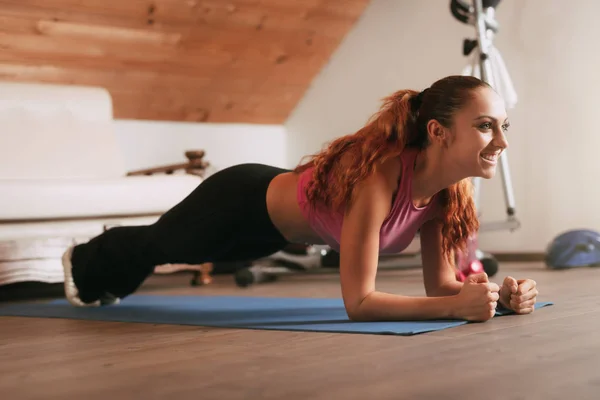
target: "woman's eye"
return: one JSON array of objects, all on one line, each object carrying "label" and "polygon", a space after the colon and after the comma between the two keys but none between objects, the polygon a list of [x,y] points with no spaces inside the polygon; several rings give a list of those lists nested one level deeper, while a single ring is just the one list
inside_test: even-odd
[{"label": "woman's eye", "polygon": [[504,124],[502,127],[503,131],[507,131],[509,129],[510,125],[511,124]]},{"label": "woman's eye", "polygon": [[480,125],[480,128],[485,129],[491,129],[492,125],[490,122],[487,122]]}]

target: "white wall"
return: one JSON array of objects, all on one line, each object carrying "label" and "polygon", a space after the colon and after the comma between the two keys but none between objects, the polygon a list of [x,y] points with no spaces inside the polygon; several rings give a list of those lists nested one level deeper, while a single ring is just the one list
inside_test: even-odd
[{"label": "white wall", "polygon": [[274,125],[232,124],[193,123],[133,120],[115,120],[116,133],[124,155],[127,170],[141,169],[166,164],[185,162],[184,151],[194,149],[202,149],[206,151],[205,160],[211,163],[208,173],[239,163],[256,162],[282,167],[286,167],[286,132],[284,126]]},{"label": "white wall", "polygon": [[[564,230],[583,227],[600,230],[600,213],[595,212],[600,196],[600,186],[596,183],[600,168],[597,150],[600,146],[600,133],[597,128],[600,58],[597,41],[600,37],[600,26],[595,19],[600,13],[600,3],[583,0],[568,2],[561,0],[503,0],[496,14],[502,28],[496,42],[510,71],[519,96],[517,107],[510,111],[512,126],[509,139],[511,147],[508,153],[517,205],[517,214],[523,225],[518,231],[488,233],[481,235],[482,248],[493,251],[543,251],[550,240]],[[466,62],[461,51],[463,37],[472,37],[474,29],[457,21],[450,14],[447,0],[373,0],[353,30],[349,33],[328,64],[317,77],[286,125],[288,132],[288,162],[294,166],[303,155],[317,151],[327,142],[335,137],[356,131],[379,106],[382,97],[400,88],[422,89],[435,80],[446,75],[460,73]],[[482,197],[483,222],[505,218],[505,207],[499,174],[494,180],[484,182]]]},{"label": "white wall", "polygon": [[[600,55],[597,50],[600,28],[595,17],[600,11],[600,3],[581,0],[566,2],[555,0],[512,0],[501,4],[498,18],[505,22],[504,35],[498,38],[498,46],[510,63],[514,80],[520,96],[520,102],[511,114],[513,124],[510,159],[518,198],[519,213],[523,223],[523,230],[512,235],[497,233],[486,236],[485,244],[490,248],[540,250],[556,235],[567,229],[587,228],[600,230],[600,214],[595,212],[600,198],[600,191],[595,179],[600,172],[600,163],[596,155],[600,140],[596,118],[600,104],[597,94],[600,89],[600,80],[596,75],[600,68]],[[498,182],[488,182],[484,200],[490,218],[497,215],[502,205],[501,188]]]}]

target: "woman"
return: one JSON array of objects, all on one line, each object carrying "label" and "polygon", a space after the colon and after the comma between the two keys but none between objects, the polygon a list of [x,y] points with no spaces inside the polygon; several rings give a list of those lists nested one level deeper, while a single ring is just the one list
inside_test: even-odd
[{"label": "woman", "polygon": [[[537,293],[536,283],[531,279],[519,280],[507,276],[501,287],[488,281],[486,274],[470,276],[464,283],[455,280],[453,254],[464,249],[468,238],[476,233],[478,226],[469,177],[493,178],[499,154],[508,146],[505,135],[508,124],[503,101],[486,83],[473,77],[451,76],[440,80],[422,92],[401,90],[386,98],[380,111],[358,132],[335,140],[329,146],[293,171],[257,164],[244,164],[225,169],[207,178],[188,196],[151,225],[113,228],[83,244],[68,249],[63,256],[66,296],[76,306],[112,304],[135,291],[158,265],[169,263],[199,264],[204,262],[253,260],[273,254],[291,243],[328,244],[340,252],[340,277],[342,294],[348,317],[358,321],[452,318],[479,321],[491,319],[498,304],[523,315],[533,311]],[[378,254],[401,252],[413,239],[418,230],[420,235],[426,297],[412,297],[382,293],[375,289]]]}]

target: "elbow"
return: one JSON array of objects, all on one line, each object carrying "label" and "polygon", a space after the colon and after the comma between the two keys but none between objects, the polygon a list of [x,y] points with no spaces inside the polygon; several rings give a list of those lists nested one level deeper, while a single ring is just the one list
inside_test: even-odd
[{"label": "elbow", "polygon": [[360,311],[360,308],[356,307],[346,307],[346,312],[348,317],[350,321],[355,322],[365,322],[366,320],[364,315],[365,314]]},{"label": "elbow", "polygon": [[370,316],[368,314],[367,309],[365,306],[365,300],[370,296],[366,294],[363,298],[345,302],[345,307],[346,313],[349,319],[354,322],[365,322],[370,320]]}]

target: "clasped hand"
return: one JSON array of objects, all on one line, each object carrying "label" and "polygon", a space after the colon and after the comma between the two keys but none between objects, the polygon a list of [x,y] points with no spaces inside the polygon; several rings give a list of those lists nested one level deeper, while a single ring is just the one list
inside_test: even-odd
[{"label": "clasped hand", "polygon": [[464,319],[472,321],[485,321],[491,319],[495,314],[498,303],[518,314],[527,314],[533,312],[537,294],[536,282],[530,279],[517,280],[512,277],[506,277],[501,287],[495,283],[489,282],[487,274],[483,273],[468,276],[457,298],[457,303],[456,312],[458,317]]},{"label": "clasped hand", "polygon": [[516,314],[528,314],[533,312],[535,308],[536,299],[538,292],[535,281],[531,279],[525,279],[517,280],[514,278],[509,276],[504,279],[502,286],[499,291],[499,301],[504,307],[514,311]]}]

